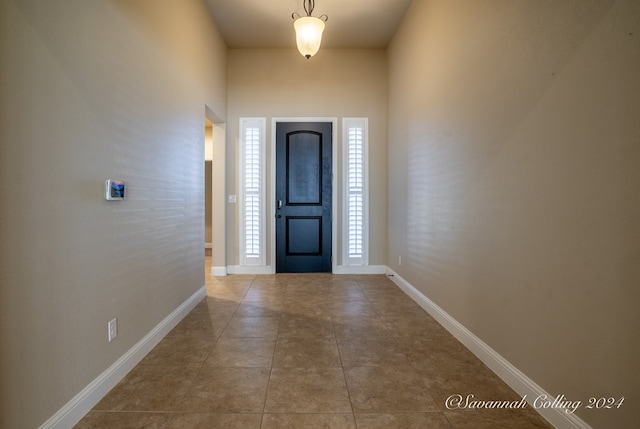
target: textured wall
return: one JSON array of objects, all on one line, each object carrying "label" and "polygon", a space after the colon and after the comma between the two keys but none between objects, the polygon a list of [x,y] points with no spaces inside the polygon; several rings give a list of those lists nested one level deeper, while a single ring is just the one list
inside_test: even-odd
[{"label": "textured wall", "polygon": [[[202,1],[140,0],[0,0],[0,8],[0,138],[0,232],[0,428],[33,428],[43,423],[203,285],[204,187],[204,120],[205,104],[223,118],[226,114],[226,50]],[[127,181],[126,201],[105,202],[103,184],[108,177]],[[120,336],[111,343],[107,343],[107,322],[117,316]]]},{"label": "textured wall", "polygon": [[640,205],[640,3],[636,1],[441,1],[415,0],[389,50],[389,266],[549,392],[585,402],[591,396],[628,397],[624,406],[617,410],[579,410],[579,416],[597,428],[629,428],[637,426],[638,380],[636,365],[639,353]]},{"label": "textured wall", "polygon": [[[370,189],[370,251],[369,264],[374,265],[384,265],[386,257],[386,183],[387,89],[386,58],[384,50],[322,50],[310,60],[306,60],[295,50],[260,49],[256,50],[230,49],[229,54],[229,88],[227,142],[227,184],[229,193],[238,193],[237,170],[238,125],[240,117],[267,117],[267,153],[270,154],[271,132],[271,118],[276,117],[337,117],[340,134],[342,117],[369,117]],[[237,265],[239,254],[238,246],[237,205],[229,205],[228,216],[229,231],[227,257],[230,265]],[[337,213],[341,213],[341,194],[339,189]],[[341,176],[341,168],[335,165],[338,181]],[[342,147],[338,146],[338,155],[340,164]],[[338,239],[338,250],[342,245],[340,233]],[[267,195],[267,201],[276,201],[271,196]]]}]

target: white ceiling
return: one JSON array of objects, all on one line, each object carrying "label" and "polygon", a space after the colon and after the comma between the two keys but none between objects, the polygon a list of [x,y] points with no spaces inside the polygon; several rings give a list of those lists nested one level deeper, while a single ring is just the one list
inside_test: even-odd
[{"label": "white ceiling", "polygon": [[[303,0],[205,0],[221,33],[229,48],[296,48],[292,15],[294,11],[304,17]],[[412,0],[316,0],[313,16],[318,17],[325,14],[329,17],[323,37],[322,48],[386,48]]]}]

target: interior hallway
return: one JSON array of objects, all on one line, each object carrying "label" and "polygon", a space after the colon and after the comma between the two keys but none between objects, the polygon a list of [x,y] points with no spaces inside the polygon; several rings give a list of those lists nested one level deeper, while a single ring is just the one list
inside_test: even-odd
[{"label": "interior hallway", "polygon": [[[477,400],[520,400],[518,396],[421,308],[384,276],[286,275],[213,277],[207,274],[207,297],[128,375],[77,425],[76,429],[99,428],[238,428],[243,429],[264,428],[368,428],[474,428],[551,428],[533,409],[448,411],[444,406],[446,398],[454,394],[474,394]],[[211,257],[207,255],[205,273],[211,273]]]}]

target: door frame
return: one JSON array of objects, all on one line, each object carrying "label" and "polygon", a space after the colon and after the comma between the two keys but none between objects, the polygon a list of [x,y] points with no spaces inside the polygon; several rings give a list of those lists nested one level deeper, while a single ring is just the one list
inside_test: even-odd
[{"label": "door frame", "polygon": [[226,123],[207,105],[205,105],[205,118],[212,123],[213,128],[212,155],[211,199],[212,227],[212,260],[211,275],[216,276],[226,276],[228,272],[227,259],[227,228],[226,221],[227,217],[226,190],[226,174],[227,168],[225,160],[226,156]]},{"label": "door frame", "polygon": [[332,242],[331,246],[332,252],[332,273],[336,273],[337,261],[337,224],[338,184],[339,175],[335,173],[338,166],[338,117],[272,117],[271,125],[270,172],[270,180],[269,193],[267,200],[269,206],[268,215],[270,218],[270,238],[271,246],[270,253],[272,273],[275,274],[276,270],[276,210],[275,206],[276,186],[276,124],[280,122],[323,122],[332,124],[332,206],[331,210],[332,222]]}]

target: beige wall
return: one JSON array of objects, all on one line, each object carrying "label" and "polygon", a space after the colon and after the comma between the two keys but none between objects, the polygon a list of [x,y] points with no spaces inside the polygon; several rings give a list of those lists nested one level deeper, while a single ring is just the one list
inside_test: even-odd
[{"label": "beige wall", "polygon": [[[198,0],[0,0],[0,139],[0,287],[0,428],[37,428],[104,371],[204,284],[203,272],[204,198],[204,124],[205,104],[223,118],[226,114],[226,49],[203,3]],[[104,201],[104,180],[109,178],[127,181],[127,200],[119,202]],[[120,334],[114,342],[107,343],[107,322],[117,316]]]},{"label": "beige wall", "polygon": [[414,1],[389,50],[389,266],[550,393],[584,401],[593,396],[628,397],[619,410],[580,410],[578,415],[596,428],[632,428],[637,424],[638,382],[636,363],[640,354],[638,304],[640,300],[640,59],[639,2],[631,0],[611,1]]},{"label": "beige wall", "polygon": [[225,137],[225,125],[220,118],[216,117],[216,123],[209,122],[205,130],[205,143],[206,147],[205,154],[205,243],[211,245],[212,263],[216,270],[226,270],[226,213],[225,190],[225,148],[226,144]]},{"label": "beige wall", "polygon": [[[340,134],[342,117],[369,117],[370,183],[370,265],[384,265],[386,257],[386,183],[387,87],[386,58],[384,50],[339,50],[323,49],[308,61],[295,50],[271,50],[267,49],[249,50],[239,50],[231,49],[228,58],[228,76],[227,169],[228,193],[236,195],[239,191],[236,177],[238,162],[237,156],[239,117],[267,117],[267,145],[269,154],[271,145],[271,121],[273,117],[337,117]],[[237,212],[237,204],[230,204],[227,211],[229,230],[227,256],[230,266],[239,264]],[[341,179],[341,171],[338,165],[335,171]],[[273,196],[267,195],[267,201],[274,201]],[[337,246],[341,248],[341,236]],[[341,145],[337,148],[340,156]],[[273,262],[269,256],[268,264]]]},{"label": "beige wall", "polygon": [[211,200],[212,204],[211,219],[212,263],[213,269],[226,271],[226,198],[225,191],[226,185],[225,181],[226,171],[226,125],[221,121],[213,124],[212,131],[213,136],[212,145],[212,173]]}]

